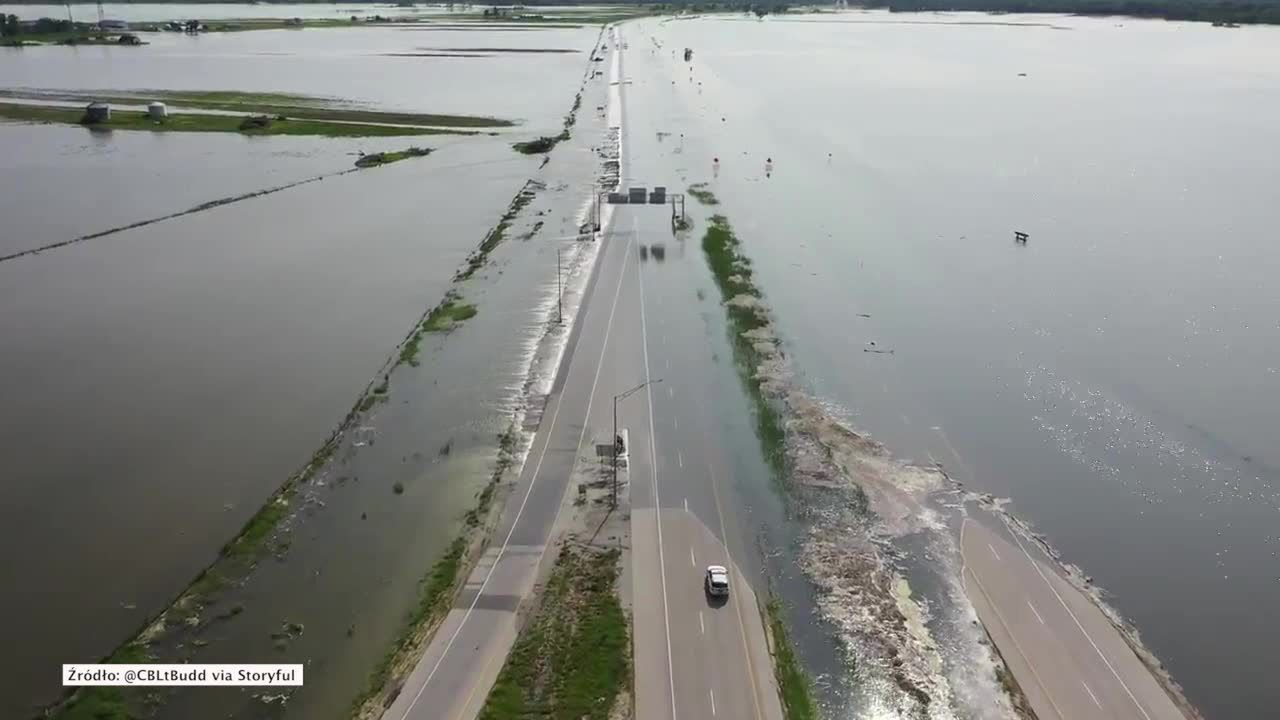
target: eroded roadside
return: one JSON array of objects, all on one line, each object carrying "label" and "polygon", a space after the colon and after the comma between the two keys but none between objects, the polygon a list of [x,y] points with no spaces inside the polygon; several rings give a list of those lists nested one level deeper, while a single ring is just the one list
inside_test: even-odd
[{"label": "eroded roadside", "polygon": [[[421,316],[403,342],[369,383],[326,443],[273,496],[182,595],[110,658],[191,663],[234,655],[308,664],[308,687],[293,693],[220,693],[214,696],[183,692],[83,691],[52,710],[55,717],[81,718],[176,717],[337,717],[360,696],[359,687],[384,687],[395,674],[397,655],[412,652],[416,636],[429,630],[435,610],[466,571],[470,548],[502,499],[502,479],[521,461],[531,401],[542,389],[530,373],[545,338],[559,335],[547,322],[548,277],[554,282],[554,265],[542,262],[560,246],[572,281],[590,266],[578,234],[586,208],[580,188],[593,182],[602,165],[594,155],[578,152],[558,153],[516,196],[498,223],[512,230],[494,243],[490,232],[478,265],[469,260],[444,299]],[[602,131],[603,117],[590,119],[575,150],[585,150]],[[583,93],[603,96],[603,84],[584,82]],[[403,351],[412,340],[416,344],[408,358]]]},{"label": "eroded roadside", "polygon": [[[928,536],[930,542],[943,543],[922,500],[944,484],[940,471],[897,464],[880,445],[849,430],[803,391],[795,381],[763,292],[728,217],[711,215],[702,238],[702,251],[721,295],[735,366],[753,409],[756,436],[781,490],[805,527],[797,557],[808,581],[817,588],[818,613],[836,631],[847,655],[862,708],[879,707],[904,717],[955,718],[957,685],[979,684],[978,691],[965,687],[965,695],[983,694],[993,716],[1010,716],[1014,704],[998,682],[997,669],[1004,667],[975,632],[948,636],[945,652],[935,636],[940,618],[948,629],[950,608],[929,607],[915,596],[893,544],[895,538]],[[777,668],[784,697],[803,697],[793,689],[809,682],[796,669]],[[706,207],[720,204],[710,190],[695,185],[698,201]],[[789,717],[807,717],[803,699],[785,703]],[[777,603],[770,603],[770,626],[785,631]],[[963,679],[954,670],[961,656],[968,661]]]}]

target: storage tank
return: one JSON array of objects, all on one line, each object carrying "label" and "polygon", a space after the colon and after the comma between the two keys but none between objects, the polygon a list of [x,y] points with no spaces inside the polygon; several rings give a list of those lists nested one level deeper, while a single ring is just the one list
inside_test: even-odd
[{"label": "storage tank", "polygon": [[151,119],[156,120],[163,120],[167,118],[167,106],[163,103],[158,101],[149,103],[148,108],[148,113]]}]

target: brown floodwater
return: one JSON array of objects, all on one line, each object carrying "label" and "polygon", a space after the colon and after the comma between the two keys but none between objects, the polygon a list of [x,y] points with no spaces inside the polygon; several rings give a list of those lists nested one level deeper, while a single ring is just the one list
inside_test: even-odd
[{"label": "brown floodwater", "polygon": [[[265,89],[311,93],[375,104],[394,96],[397,106],[457,113],[465,103],[443,87],[488,85],[466,112],[520,118],[525,124],[503,137],[380,138],[375,142],[116,133],[102,138],[74,128],[0,124],[0,133],[23,146],[1,161],[6,229],[1,245],[20,249],[184,209],[194,204],[350,167],[357,149],[389,150],[420,143],[437,149],[431,156],[334,178],[0,264],[0,393],[7,401],[0,425],[6,496],[0,511],[7,546],[29,548],[6,563],[6,586],[25,589],[0,600],[9,645],[0,692],[0,715],[23,715],[57,695],[57,664],[90,661],[107,653],[176,596],[277,486],[318,448],[422,312],[439,301],[466,255],[479,243],[541,161],[512,151],[511,141],[558,129],[585,69],[585,54],[540,54],[512,72],[479,65],[446,69],[419,58],[410,65],[367,54],[405,44],[400,33],[363,30],[357,37],[243,33],[223,55],[209,44],[166,52],[163,38],[134,57],[72,52],[0,57],[7,83],[40,88],[159,87]],[[365,619],[412,601],[414,587],[471,500],[478,469],[488,466],[504,396],[516,382],[520,316],[490,336],[511,342],[511,359],[457,385],[489,392],[471,415],[441,413],[430,391],[400,425],[404,446],[432,459],[431,469],[384,460],[380,466],[424,478],[365,547],[390,563],[361,565],[374,571],[316,614],[280,595],[293,586],[273,576],[244,589],[263,601],[263,622],[280,624],[274,613],[313,618],[311,639],[298,644],[314,657],[332,617]],[[401,613],[365,625],[334,690],[344,706],[396,629]],[[554,31],[547,44],[590,49],[599,30]],[[299,542],[302,567],[317,555],[332,563],[333,548]],[[529,272],[513,292],[535,293],[547,277]],[[439,447],[452,439],[457,451],[448,462],[434,462]],[[234,633],[209,651],[237,656]],[[525,92],[528,72],[544,76],[540,93]],[[363,468],[364,479],[387,476]],[[380,555],[377,542],[397,547]]]}]

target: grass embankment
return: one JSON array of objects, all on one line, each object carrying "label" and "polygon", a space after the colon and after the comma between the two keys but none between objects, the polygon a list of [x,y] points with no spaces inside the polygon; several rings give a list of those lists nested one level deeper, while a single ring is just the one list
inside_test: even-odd
[{"label": "grass embankment", "polygon": [[[342,423],[302,469],[289,478],[276,492],[245,524],[236,536],[222,547],[216,560],[158,617],[148,622],[137,634],[102,661],[108,663],[185,662],[189,656],[156,657],[151,654],[149,643],[164,640],[167,633],[182,633],[184,629],[199,627],[206,621],[201,617],[206,608],[216,602],[219,591],[244,579],[265,555],[287,546],[287,539],[274,544],[277,526],[288,514],[291,502],[300,486],[326,465],[336,450],[343,431],[358,414],[358,405],[350,411]],[[162,698],[156,688],[80,687],[63,702],[45,713],[52,720],[135,720],[149,715]],[[237,605],[227,609],[213,619],[225,619],[239,614],[244,609]]]},{"label": "grass embankment", "polygon": [[480,528],[493,507],[493,500],[498,486],[509,469],[515,465],[517,439],[514,420],[500,437],[498,458],[489,481],[477,495],[476,505],[463,516],[463,529],[419,582],[417,600],[406,617],[401,633],[370,674],[364,690],[352,703],[350,714],[352,718],[375,718],[379,716],[391,691],[392,680],[407,675],[431,638],[431,634],[438,622],[444,618],[469,569],[467,558],[471,549],[481,538]]},{"label": "grass embankment", "polygon": [[793,651],[782,616],[782,607],[780,602],[775,599],[767,602],[766,609],[769,628],[773,641],[773,656],[782,704],[787,720],[817,720],[819,715],[813,698],[811,680],[801,667]]},{"label": "grass embankment", "polygon": [[82,108],[61,107],[0,102],[0,119],[82,126],[105,130],[169,132],[222,132],[256,136],[288,135],[338,137],[373,137],[448,134],[458,131],[429,128],[332,122],[298,119],[281,119],[277,117],[198,114],[170,114],[165,120],[153,120],[146,112],[113,110],[109,120],[89,125],[83,124],[84,112]]},{"label": "grass embankment", "polygon": [[532,200],[536,193],[532,187],[532,182],[527,182],[521,190],[513,199],[503,216],[482,242],[479,247],[468,256],[464,266],[455,274],[454,281],[459,282],[468,279],[487,262],[489,254],[503,242],[511,225],[521,210]]},{"label": "grass embankment", "polygon": [[571,136],[570,131],[576,120],[576,114],[581,105],[582,90],[579,90],[575,97],[574,103],[564,120],[562,132],[554,136],[542,136],[531,141],[519,142],[512,144],[515,150],[524,154],[543,154],[548,153],[560,142],[568,140]]},{"label": "grass embankment", "polygon": [[[782,412],[766,392],[760,366],[765,357],[757,344],[775,342],[767,311],[762,302],[763,294],[755,283],[750,260],[741,253],[740,243],[727,218],[721,215],[713,215],[709,220],[702,244],[705,257],[724,302],[734,361],[754,410],[757,438],[776,479],[786,478],[786,432]],[[812,694],[812,683],[796,657],[789,640],[780,603],[775,599],[766,604],[767,622],[772,639],[775,674],[787,720],[816,720],[818,714]],[[717,204],[714,196],[707,192],[711,202],[704,204]],[[700,187],[696,185],[690,188],[691,195]]]},{"label": "grass embankment", "polygon": [[67,32],[33,33],[0,38],[0,47],[21,47],[41,45],[118,45],[135,47],[143,43],[135,43],[121,42],[121,33],[107,34],[82,31],[67,31]]},{"label": "grass embankment", "polygon": [[98,101],[119,104],[145,104],[152,101],[163,101],[175,106],[193,109],[287,117],[296,120],[330,121],[348,123],[408,125],[467,129],[474,128],[509,127],[515,124],[511,121],[482,116],[384,111],[345,106],[335,99],[287,93],[177,90],[108,90],[89,92],[52,89],[0,89],[0,96],[21,99],[83,103]]},{"label": "grass embankment", "polygon": [[475,305],[464,303],[459,293],[455,290],[449,290],[439,304],[435,306],[415,328],[402,345],[397,364],[408,364],[414,367],[419,365],[418,358],[421,340],[426,333],[448,332],[462,322],[475,316],[478,311]]},{"label": "grass embankment", "polygon": [[537,610],[519,636],[479,716],[480,720],[533,720],[538,719],[607,720],[620,691],[629,681],[629,645],[626,619],[615,591],[619,556],[618,550],[594,550],[566,544],[561,551]]},{"label": "grass embankment", "polygon": [[756,431],[766,458],[777,478],[785,477],[785,424],[780,412],[764,391],[764,379],[758,375],[758,368],[764,355],[756,348],[759,332],[771,332],[767,313],[760,301],[762,294],[755,284],[750,260],[740,254],[740,244],[727,218],[715,214],[709,220],[702,244],[704,253],[725,305],[731,343],[736,367],[746,387],[755,412]]},{"label": "grass embankment", "polygon": [[361,168],[375,167],[396,162],[413,157],[422,157],[428,155],[432,150],[428,148],[411,147],[401,151],[376,153],[363,155],[355,162],[355,166]]},{"label": "grass embankment", "polygon": [[518,152],[525,154],[541,154],[548,153],[560,142],[569,139],[569,132],[566,130],[555,136],[542,136],[533,140],[514,143],[513,148]]},{"label": "grass embankment", "polygon": [[[96,686],[82,688],[75,696],[73,700],[61,709],[54,717],[58,720],[132,720],[135,716],[129,709],[124,692],[120,687]],[[131,642],[121,647],[103,662],[113,664],[144,664],[152,661],[143,646]]]}]

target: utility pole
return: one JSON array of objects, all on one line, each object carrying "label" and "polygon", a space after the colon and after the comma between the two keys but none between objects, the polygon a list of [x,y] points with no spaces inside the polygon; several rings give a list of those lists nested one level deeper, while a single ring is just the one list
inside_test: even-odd
[{"label": "utility pole", "polygon": [[617,412],[618,402],[651,384],[661,383],[663,379],[659,378],[654,380],[647,381],[613,397],[613,426],[611,459],[612,457],[611,509],[617,508],[618,485],[617,474],[619,443],[620,439],[618,435],[617,422]]}]

